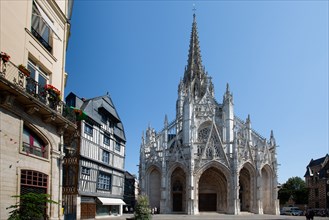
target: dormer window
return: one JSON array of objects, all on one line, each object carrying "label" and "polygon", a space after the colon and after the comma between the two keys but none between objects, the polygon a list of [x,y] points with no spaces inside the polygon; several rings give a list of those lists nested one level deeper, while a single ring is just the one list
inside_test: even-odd
[{"label": "dormer window", "polygon": [[108,119],[106,115],[105,114],[101,114],[101,118],[102,122],[106,124],[107,123],[107,119]]}]

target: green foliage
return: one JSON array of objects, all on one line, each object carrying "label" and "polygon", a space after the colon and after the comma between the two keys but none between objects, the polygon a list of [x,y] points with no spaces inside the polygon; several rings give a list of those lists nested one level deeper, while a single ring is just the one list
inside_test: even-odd
[{"label": "green foliage", "polygon": [[46,208],[47,208],[47,204],[55,203],[57,204],[58,203],[54,201],[49,199],[50,195],[46,194],[42,194],[34,193],[31,192],[23,195],[16,195],[11,197],[17,198],[21,201],[16,203],[16,204],[6,208],[7,209],[14,209],[8,213],[11,215],[9,216],[8,220],[29,220],[48,219],[48,217],[45,212]]},{"label": "green foliage", "polygon": [[150,211],[148,198],[145,196],[139,196],[137,200],[137,204],[135,208],[135,212],[134,214],[135,220],[150,220],[151,218],[151,213]]},{"label": "green foliage", "polygon": [[299,177],[292,177],[287,180],[287,182],[283,184],[281,189],[279,190],[278,195],[280,202],[280,204],[284,205],[289,199],[291,197],[292,197],[296,204],[307,204],[308,200],[308,190],[307,190],[305,181]]}]

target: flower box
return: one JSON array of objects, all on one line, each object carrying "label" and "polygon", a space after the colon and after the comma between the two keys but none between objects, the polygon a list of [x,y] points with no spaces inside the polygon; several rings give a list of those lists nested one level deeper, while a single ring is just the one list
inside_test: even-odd
[{"label": "flower box", "polygon": [[44,88],[45,90],[46,92],[47,90],[48,95],[48,99],[51,101],[58,101],[58,103],[61,99],[60,94],[60,89],[59,91],[56,87],[52,86],[54,85],[46,84]]},{"label": "flower box", "polygon": [[28,77],[30,76],[30,71],[23,65],[21,63],[18,67],[18,68],[22,73]]}]

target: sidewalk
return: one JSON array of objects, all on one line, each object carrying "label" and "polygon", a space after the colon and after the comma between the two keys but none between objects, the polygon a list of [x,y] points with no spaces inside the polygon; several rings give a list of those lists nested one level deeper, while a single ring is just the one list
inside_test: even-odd
[{"label": "sidewalk", "polygon": [[[275,220],[305,220],[305,216],[295,216],[273,215],[261,215],[249,213],[242,213],[239,215],[230,215],[215,213],[210,213],[206,212],[208,213],[201,213],[197,215],[174,214],[162,214],[152,215],[152,220],[182,220],[180,219],[187,220],[198,220],[202,219],[211,220],[216,220],[220,219],[225,220],[235,220],[268,220],[266,219]],[[133,214],[125,214],[122,216],[116,217],[106,218],[106,220],[125,220],[133,217]],[[326,220],[329,218],[325,217],[319,217],[315,216],[313,220]]]}]

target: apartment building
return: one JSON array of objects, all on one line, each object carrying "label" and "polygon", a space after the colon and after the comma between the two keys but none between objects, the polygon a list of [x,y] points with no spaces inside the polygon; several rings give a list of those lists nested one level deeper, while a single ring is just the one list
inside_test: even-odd
[{"label": "apartment building", "polygon": [[78,120],[78,134],[71,142],[70,147],[66,148],[67,151],[64,158],[64,172],[63,193],[66,219],[86,219],[102,217],[106,217],[122,215],[123,207],[124,179],[125,146],[126,140],[123,125],[110,96],[106,95],[89,99],[80,98],[72,92],[66,98],[66,103],[76,112]]},{"label": "apartment building", "polygon": [[24,194],[29,192],[44,193],[50,194],[50,198],[59,203],[49,205],[45,212],[49,219],[63,219],[62,204],[62,166],[64,154],[64,140],[74,134],[76,129],[75,116],[65,105],[63,100],[66,76],[65,67],[66,51],[70,33],[70,25],[69,21],[72,12],[73,0],[33,0],[29,1],[0,1],[0,49],[1,53],[0,64],[0,178],[0,219],[7,219],[10,210],[5,209],[19,201],[19,199],[11,196]]}]

